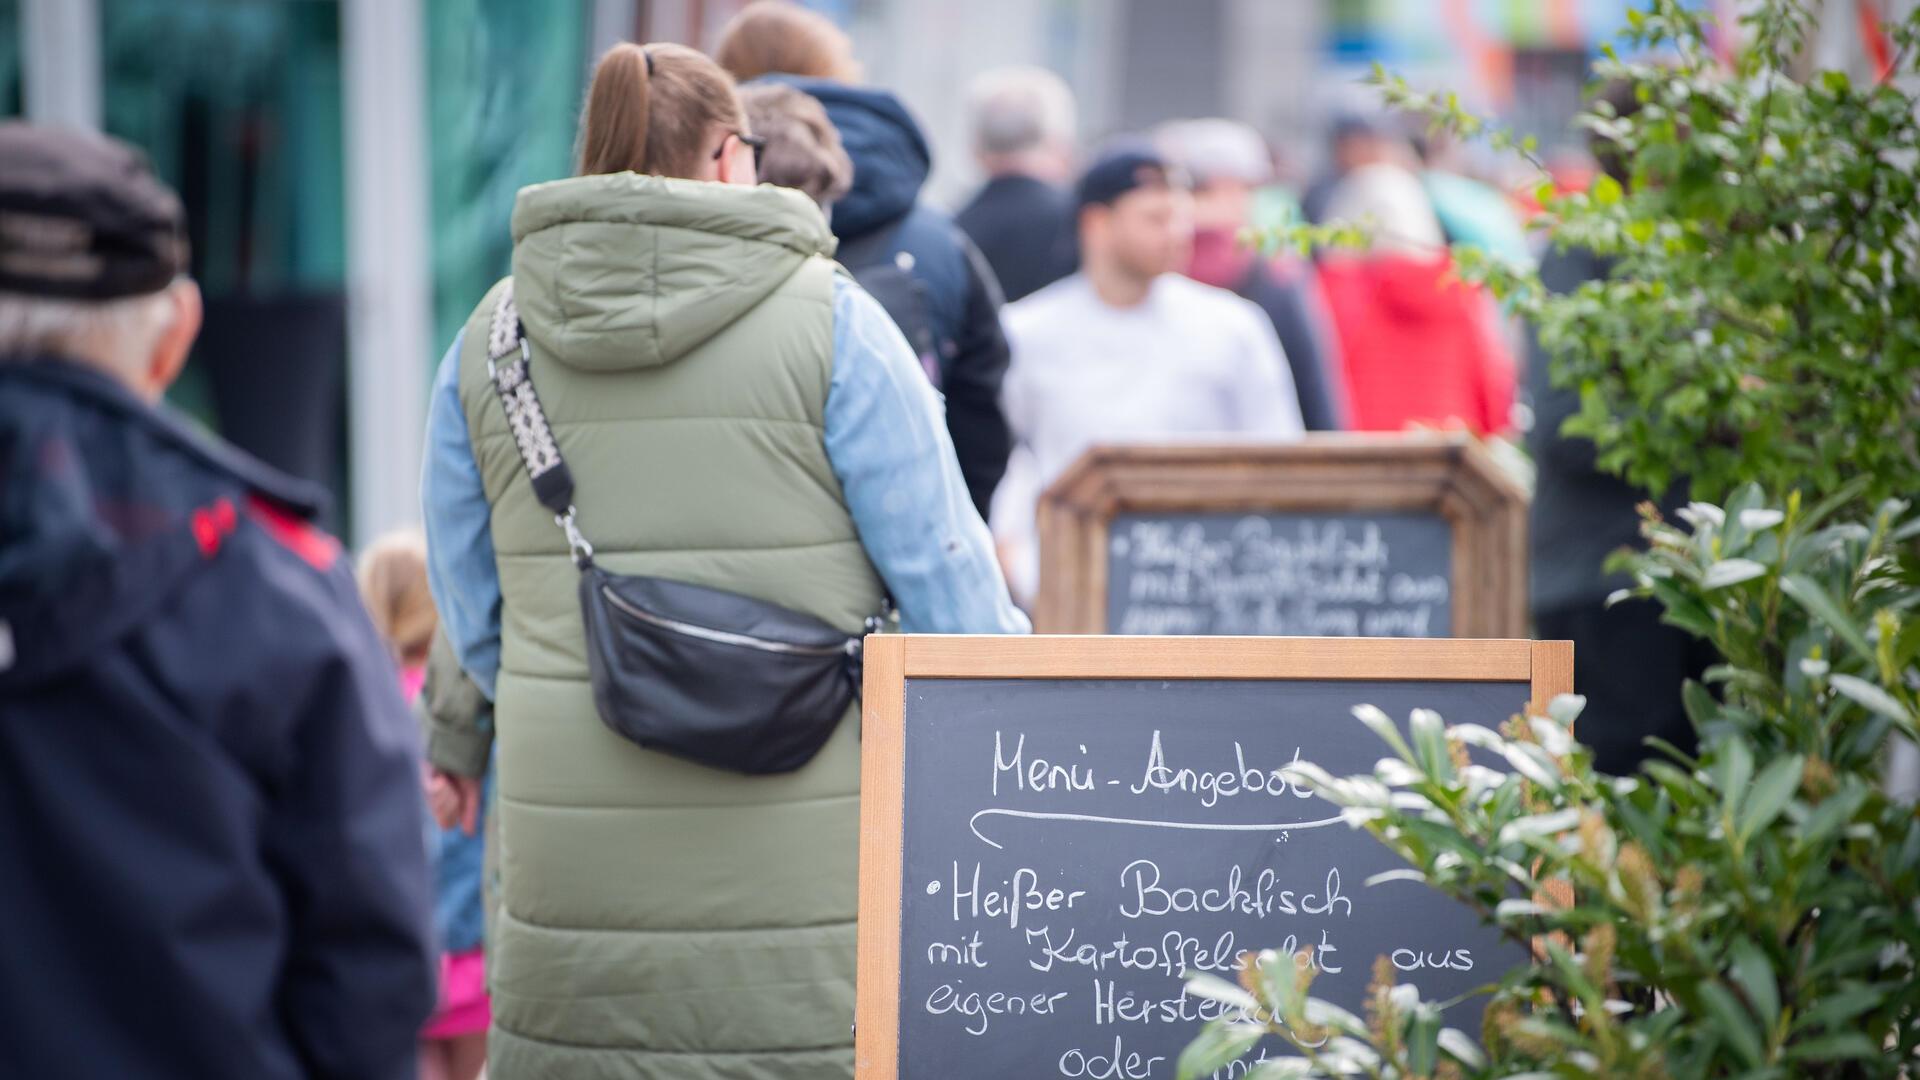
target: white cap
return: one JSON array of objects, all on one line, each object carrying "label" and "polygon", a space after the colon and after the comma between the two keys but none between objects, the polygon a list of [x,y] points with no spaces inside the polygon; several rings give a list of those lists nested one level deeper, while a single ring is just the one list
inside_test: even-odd
[{"label": "white cap", "polygon": [[1234,180],[1256,186],[1269,182],[1274,177],[1271,152],[1265,140],[1249,125],[1228,119],[1208,118],[1168,122],[1156,131],[1155,140],[1163,154],[1189,174],[1197,186],[1221,179]]}]

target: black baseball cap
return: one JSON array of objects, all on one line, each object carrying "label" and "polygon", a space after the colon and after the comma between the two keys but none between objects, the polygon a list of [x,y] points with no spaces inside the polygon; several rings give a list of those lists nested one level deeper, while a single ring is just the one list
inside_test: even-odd
[{"label": "black baseball cap", "polygon": [[1077,183],[1075,191],[1077,209],[1084,209],[1093,205],[1110,205],[1129,192],[1146,187],[1186,187],[1185,179],[1164,156],[1147,143],[1128,142],[1103,151],[1085,170]]},{"label": "black baseball cap", "polygon": [[189,267],[184,214],[177,196],[153,175],[143,154],[119,140],[95,133],[48,128],[15,121],[0,124],[0,291],[47,297],[86,300],[107,300],[161,291]]}]

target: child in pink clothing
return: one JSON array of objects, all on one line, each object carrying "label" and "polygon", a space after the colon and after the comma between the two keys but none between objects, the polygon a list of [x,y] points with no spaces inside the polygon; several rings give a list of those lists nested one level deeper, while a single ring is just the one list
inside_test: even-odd
[{"label": "child in pink clothing", "polygon": [[[428,656],[438,621],[428,586],[425,540],[416,530],[386,535],[369,546],[358,564],[359,588],[374,624],[397,661],[403,692],[411,703],[418,698],[425,682]],[[474,1080],[484,1068],[490,1005],[486,987],[483,949],[476,947],[442,953],[440,1005],[421,1034],[421,1080]],[[443,924],[447,908],[460,898],[449,897],[448,842],[437,835],[433,841],[441,895],[437,905]],[[455,836],[454,843],[469,847],[478,846],[478,836]],[[467,882],[456,882],[451,887],[465,895]],[[448,927],[441,926],[443,941],[450,937]]]}]

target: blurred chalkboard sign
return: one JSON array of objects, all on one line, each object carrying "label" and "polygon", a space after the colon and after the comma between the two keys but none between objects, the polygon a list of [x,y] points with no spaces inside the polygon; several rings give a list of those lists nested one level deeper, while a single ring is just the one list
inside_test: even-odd
[{"label": "blurred chalkboard sign", "polygon": [[1526,631],[1526,494],[1470,438],[1439,435],[1314,436],[1288,444],[1127,445],[1094,447],[1047,489],[1039,510],[1041,574],[1035,629],[1048,633],[1415,637],[1521,637]]},{"label": "blurred chalkboard sign", "polygon": [[[1385,747],[1349,710],[1372,703],[1403,723],[1412,707],[1436,708],[1450,721],[1489,724],[1571,689],[1572,649],[1566,642],[1204,637],[874,637],[866,648],[856,1052],[858,1080],[1003,1080],[1042,1077],[1172,1078],[1179,1051],[1222,1006],[1183,995],[1183,971],[1209,970],[1229,979],[1267,948],[1296,963],[1299,950],[1313,948],[1314,993],[1357,1013],[1379,956],[1426,998],[1445,1000],[1491,982],[1527,959],[1527,951],[1415,879],[1368,879],[1405,864],[1282,771],[1293,760],[1311,760],[1338,775],[1369,771]],[[1469,997],[1447,1011],[1446,1024],[1477,1035],[1482,997]],[[1285,1053],[1275,1039],[1256,1053]]]}]

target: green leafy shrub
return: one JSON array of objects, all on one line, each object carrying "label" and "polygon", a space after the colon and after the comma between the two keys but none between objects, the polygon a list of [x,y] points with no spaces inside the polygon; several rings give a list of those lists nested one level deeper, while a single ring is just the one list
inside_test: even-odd
[{"label": "green leafy shrub", "polygon": [[[1673,619],[1711,640],[1729,662],[1711,673],[1721,697],[1689,684],[1685,701],[1703,739],[1697,760],[1672,752],[1631,779],[1600,776],[1570,732],[1580,700],[1562,697],[1546,716],[1511,722],[1503,733],[1417,711],[1407,739],[1377,710],[1356,710],[1392,751],[1370,775],[1336,778],[1309,764],[1296,773],[1409,863],[1432,887],[1472,905],[1517,941],[1537,943],[1538,961],[1493,984],[1478,1037],[1444,1028],[1445,1003],[1423,1001],[1381,964],[1364,1019],[1313,999],[1295,964],[1268,954],[1236,986],[1208,976],[1191,980],[1190,991],[1241,1004],[1242,1018],[1214,1023],[1181,1060],[1182,1077],[1206,1076],[1273,1032],[1300,1048],[1302,1057],[1268,1060],[1249,1074],[1257,1080],[1314,1075],[1397,1077],[1896,1077],[1912,1073],[1920,1032],[1920,818],[1879,784],[1889,738],[1916,738],[1920,573],[1900,554],[1920,532],[1904,502],[1885,502],[1868,522],[1831,520],[1857,494],[1857,484],[1817,508],[1763,506],[1758,487],[1745,488],[1723,508],[1696,502],[1686,512],[1691,528],[1649,521],[1650,552],[1631,561],[1639,593],[1659,598]],[[1501,755],[1511,773],[1467,763],[1466,746]]]},{"label": "green leafy shrub", "polygon": [[[1633,778],[1603,777],[1571,734],[1578,698],[1496,732],[1417,711],[1406,738],[1379,712],[1359,710],[1392,751],[1370,775],[1335,778],[1308,764],[1298,773],[1438,890],[1470,904],[1517,941],[1535,946],[1537,961],[1488,987],[1481,1032],[1447,1029],[1448,1002],[1424,1001],[1380,963],[1364,1017],[1312,998],[1308,966],[1266,953],[1238,985],[1203,976],[1189,990],[1239,1005],[1238,1017],[1209,1025],[1180,1061],[1182,1077],[1204,1076],[1276,1034],[1301,1052],[1252,1066],[1254,1080],[1313,1075],[1488,1078],[1903,1077],[1920,1074],[1920,815],[1882,785],[1889,749],[1913,746],[1920,703],[1920,523],[1900,500],[1920,487],[1920,221],[1914,210],[1920,129],[1913,97],[1920,11],[1894,28],[1895,78],[1863,86],[1834,71],[1795,79],[1818,8],[1812,0],[1757,0],[1743,6],[1747,46],[1730,72],[1714,58],[1702,5],[1646,0],[1626,35],[1643,60],[1603,59],[1595,74],[1634,86],[1640,109],[1626,117],[1601,104],[1581,120],[1615,148],[1630,180],[1598,179],[1587,193],[1542,193],[1551,242],[1602,255],[1611,273],[1566,295],[1549,295],[1531,274],[1461,249],[1455,262],[1537,326],[1559,385],[1579,387],[1583,406],[1565,432],[1595,441],[1602,465],[1653,491],[1687,477],[1697,498],[1678,523],[1648,521],[1649,551],[1622,562],[1669,621],[1710,642],[1726,661],[1683,695],[1701,740],[1697,758],[1671,749]],[[1386,98],[1456,132],[1530,154],[1531,148],[1462,111],[1452,95],[1419,93],[1380,73]],[[1295,243],[1353,244],[1352,228],[1294,229]],[[1469,763],[1467,746],[1502,756],[1510,774]]]},{"label": "green leafy shrub", "polygon": [[[1920,11],[1893,28],[1896,78],[1859,86],[1838,70],[1793,78],[1818,8],[1817,0],[1755,0],[1742,22],[1749,41],[1730,72],[1715,58],[1705,4],[1647,0],[1624,35],[1637,60],[1619,60],[1611,50],[1594,66],[1597,80],[1633,85],[1642,107],[1627,117],[1602,100],[1578,121],[1605,139],[1631,176],[1626,185],[1602,174],[1588,192],[1557,195],[1541,168],[1542,225],[1556,246],[1584,248],[1612,262],[1613,274],[1564,295],[1547,294],[1535,276],[1465,247],[1454,252],[1463,276],[1481,281],[1539,330],[1558,386],[1579,388],[1583,407],[1564,430],[1596,442],[1601,466],[1657,493],[1679,478],[1691,478],[1694,496],[1719,502],[1750,480],[1773,492],[1838,490],[1845,480],[1864,476],[1860,508],[1910,492],[1920,466],[1920,225],[1915,213],[1920,133],[1911,87],[1920,36]],[[1530,146],[1461,109],[1455,94],[1414,92],[1404,81],[1375,71],[1389,104],[1420,113],[1463,138],[1481,138],[1531,158]],[[1353,228],[1294,229],[1296,243],[1353,244]]]}]

